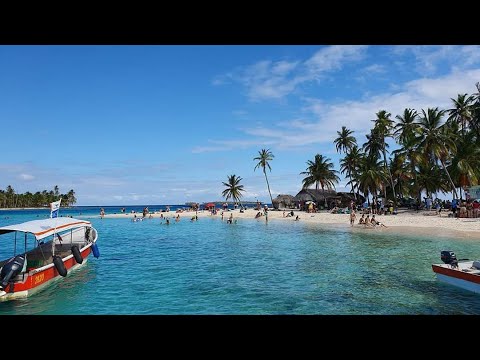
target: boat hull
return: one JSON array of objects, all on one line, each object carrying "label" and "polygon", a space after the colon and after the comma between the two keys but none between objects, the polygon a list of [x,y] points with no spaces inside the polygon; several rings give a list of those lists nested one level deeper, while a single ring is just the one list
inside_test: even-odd
[{"label": "boat hull", "polygon": [[[5,301],[22,298],[25,298],[38,292],[57,280],[61,279],[62,277],[58,272],[53,263],[50,264],[37,269],[31,269],[23,282],[17,282],[10,284],[4,289],[4,293],[0,294],[0,301]],[[62,259],[66,269],[70,272],[78,268],[87,263],[87,259],[91,252],[91,244],[88,244],[79,251],[84,261],[81,264],[77,263],[73,255],[68,255]]]},{"label": "boat hull", "polygon": [[473,273],[465,272],[464,271],[450,268],[440,265],[432,265],[432,268],[435,273],[438,280],[445,283],[462,288],[463,289],[477,293],[480,293],[480,277],[477,272]]}]

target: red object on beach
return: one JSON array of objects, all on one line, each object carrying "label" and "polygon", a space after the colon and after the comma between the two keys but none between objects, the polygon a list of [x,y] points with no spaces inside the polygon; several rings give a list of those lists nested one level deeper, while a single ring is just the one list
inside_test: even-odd
[{"label": "red object on beach", "polygon": [[214,208],[215,207],[215,203],[209,203],[205,205],[205,208],[212,208],[213,207]]}]

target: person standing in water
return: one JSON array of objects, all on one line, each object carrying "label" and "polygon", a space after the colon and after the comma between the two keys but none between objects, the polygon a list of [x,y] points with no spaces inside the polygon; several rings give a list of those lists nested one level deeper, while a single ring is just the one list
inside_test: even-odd
[{"label": "person standing in water", "polygon": [[356,218],[356,216],[355,212],[352,208],[350,215],[350,222],[351,226],[353,226]]}]

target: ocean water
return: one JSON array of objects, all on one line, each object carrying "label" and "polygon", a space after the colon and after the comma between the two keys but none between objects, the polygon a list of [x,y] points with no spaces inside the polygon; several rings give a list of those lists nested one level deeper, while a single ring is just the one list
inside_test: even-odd
[{"label": "ocean water", "polygon": [[[480,295],[438,282],[431,269],[431,264],[440,262],[440,250],[454,250],[459,258],[480,259],[480,241],[469,239],[386,233],[382,231],[352,231],[347,227],[330,228],[320,224],[309,224],[293,221],[272,220],[268,222],[240,218],[236,224],[228,225],[219,218],[201,218],[196,222],[190,222],[187,216],[167,226],[158,219],[149,219],[135,223],[127,219],[98,219],[99,207],[62,210],[63,214],[90,219],[99,232],[98,244],[101,255],[98,259],[91,256],[85,266],[29,298],[0,303],[0,314],[270,314],[480,314]],[[0,211],[0,226],[49,216],[48,210]],[[7,240],[2,235],[1,250]],[[9,256],[0,250],[2,258]]]}]

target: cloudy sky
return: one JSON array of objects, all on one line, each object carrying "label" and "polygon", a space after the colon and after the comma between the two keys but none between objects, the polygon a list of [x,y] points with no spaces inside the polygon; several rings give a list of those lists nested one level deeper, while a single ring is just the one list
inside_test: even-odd
[{"label": "cloudy sky", "polygon": [[[276,156],[271,162],[272,171],[268,173],[273,197],[279,194],[296,194],[301,188],[302,172],[317,153],[329,157],[338,169],[339,157],[332,142],[343,124],[353,130],[359,144],[364,144],[376,112],[384,109],[391,113],[393,118],[406,108],[425,109],[429,107],[451,108],[451,99],[461,93],[475,93],[475,82],[480,81],[480,46],[239,46],[100,46],[0,46],[0,122],[2,129],[0,168],[0,189],[12,185],[17,192],[50,190],[58,184],[61,193],[75,189],[78,205],[182,204],[188,201],[219,201],[228,175],[239,175],[245,188],[244,200],[269,199],[263,174],[253,160],[261,149],[268,149]],[[342,191],[346,182],[343,178],[336,190]]]}]

